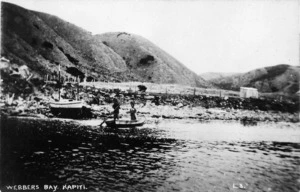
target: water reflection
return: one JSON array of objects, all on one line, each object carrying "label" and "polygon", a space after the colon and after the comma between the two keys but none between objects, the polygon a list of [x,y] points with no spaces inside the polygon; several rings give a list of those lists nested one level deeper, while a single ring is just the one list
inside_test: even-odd
[{"label": "water reflection", "polygon": [[300,134],[299,128],[293,125],[278,124],[260,125],[253,127],[244,127],[237,123],[230,122],[226,123],[222,122],[208,123],[177,121],[178,122],[165,121],[157,125],[152,125],[133,130],[121,130],[117,131],[97,130],[87,126],[81,126],[68,122],[62,123],[58,121],[44,121],[38,122],[30,120],[6,120],[2,126],[2,146],[1,164],[3,168],[2,177],[2,185],[13,184],[83,184],[87,186],[89,191],[206,191],[236,191],[243,190],[235,186],[242,186],[251,191],[297,191],[299,187],[300,146],[299,142]]}]

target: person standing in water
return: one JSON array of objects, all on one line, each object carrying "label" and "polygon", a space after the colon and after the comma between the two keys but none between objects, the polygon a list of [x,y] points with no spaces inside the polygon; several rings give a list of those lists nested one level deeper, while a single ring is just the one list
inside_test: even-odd
[{"label": "person standing in water", "polygon": [[130,102],[131,107],[128,113],[130,113],[131,119],[132,121],[136,121],[136,115],[135,115],[136,113],[136,109],[134,108],[135,104],[135,102],[133,101]]},{"label": "person standing in water", "polygon": [[112,106],[114,110],[113,112],[114,116],[114,120],[115,122],[118,118],[119,120],[119,114],[120,104],[117,98],[114,98],[113,101],[113,106]]}]

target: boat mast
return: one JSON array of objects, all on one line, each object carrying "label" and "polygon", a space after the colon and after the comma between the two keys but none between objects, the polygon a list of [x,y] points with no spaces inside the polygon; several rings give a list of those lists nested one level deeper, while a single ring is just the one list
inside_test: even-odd
[{"label": "boat mast", "polygon": [[60,97],[61,94],[61,92],[60,88],[61,90],[60,83],[60,63],[59,66],[59,75],[58,73],[59,79],[58,83],[59,91],[59,102],[60,100],[61,95]]},{"label": "boat mast", "polygon": [[77,81],[77,89],[76,100],[79,100],[79,83],[80,79],[78,75],[76,79]]}]

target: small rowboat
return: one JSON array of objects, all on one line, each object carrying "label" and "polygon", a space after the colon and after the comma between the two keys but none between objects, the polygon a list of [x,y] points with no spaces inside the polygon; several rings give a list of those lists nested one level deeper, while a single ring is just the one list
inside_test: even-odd
[{"label": "small rowboat", "polygon": [[136,121],[130,120],[118,120],[114,121],[113,119],[110,119],[105,122],[108,127],[125,128],[133,127],[142,126],[144,124],[144,120],[134,120]]}]

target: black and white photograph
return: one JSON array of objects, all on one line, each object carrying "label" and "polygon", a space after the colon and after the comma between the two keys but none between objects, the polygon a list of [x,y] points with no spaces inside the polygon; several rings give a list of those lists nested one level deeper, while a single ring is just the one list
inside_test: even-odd
[{"label": "black and white photograph", "polygon": [[193,192],[300,192],[300,86],[300,0],[55,0],[1,0],[0,117],[0,192]]}]

